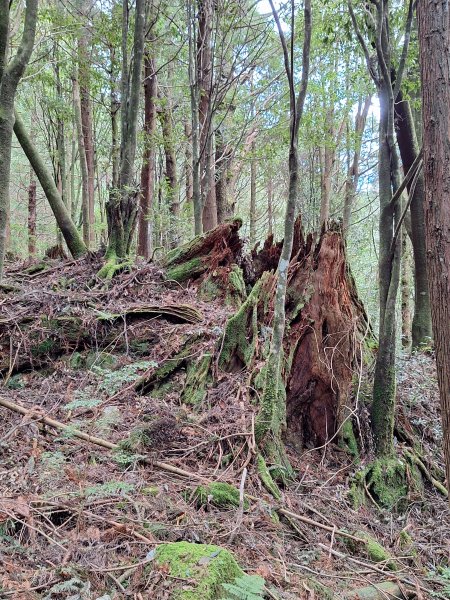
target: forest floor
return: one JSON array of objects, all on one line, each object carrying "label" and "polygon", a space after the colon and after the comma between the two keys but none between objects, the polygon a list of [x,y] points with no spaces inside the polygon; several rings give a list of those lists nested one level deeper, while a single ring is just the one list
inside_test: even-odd
[{"label": "forest floor", "polygon": [[[200,356],[214,352],[233,307],[199,299],[195,289],[164,281],[156,265],[140,265],[118,275],[108,289],[95,277],[101,258],[94,258],[50,263],[50,270],[25,273],[22,265],[10,265],[6,280],[18,289],[0,292],[0,324],[10,329],[10,346],[0,391],[0,399],[23,407],[25,415],[0,406],[0,598],[49,599],[171,598],[175,587],[189,591],[189,576],[182,581],[152,561],[156,546],[177,541],[214,544],[230,550],[246,573],[263,576],[268,598],[288,599],[351,598],[348,591],[390,581],[413,591],[414,599],[450,598],[449,537],[450,515],[447,500],[426,481],[423,492],[407,498],[407,510],[400,514],[380,509],[374,501],[354,510],[349,493],[353,474],[373,458],[368,446],[359,462],[333,444],[299,453],[291,446],[286,449],[297,476],[276,501],[263,487],[254,464],[254,420],[257,409],[248,386],[248,372],[222,373],[215,364],[216,375],[200,405],[183,396],[187,372],[180,368],[169,386],[143,396],[134,384],[175,354],[186,334],[199,333],[194,351]],[[442,469],[439,405],[433,356],[427,353],[399,359],[399,412],[411,423],[422,444],[422,456]],[[37,315],[63,314],[68,305],[79,316],[91,343],[70,340],[63,354],[53,355],[50,333],[21,325]],[[198,485],[215,481],[243,487],[248,500],[245,506],[218,507],[195,492]],[[200,314],[199,322],[167,314],[141,314],[131,320],[123,316],[123,307],[134,308],[145,301],[146,305],[194,307]],[[368,533],[386,549],[393,559],[375,563],[362,548],[355,548],[338,533],[342,531]],[[95,347],[94,313],[114,322],[115,333],[101,349]],[[21,353],[35,335],[42,336],[39,355],[30,351],[28,366]],[[48,418],[68,426],[64,431],[43,421]],[[359,402],[367,400],[363,380]],[[398,442],[396,448],[401,458],[404,443]],[[102,447],[103,439],[119,448]],[[78,431],[96,440],[79,439]],[[386,591],[375,597],[394,598]]]}]

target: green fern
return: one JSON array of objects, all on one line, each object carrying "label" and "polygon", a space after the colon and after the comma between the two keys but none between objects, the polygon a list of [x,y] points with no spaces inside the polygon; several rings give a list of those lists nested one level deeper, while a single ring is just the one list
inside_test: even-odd
[{"label": "green fern", "polygon": [[244,576],[237,577],[233,583],[221,584],[227,596],[222,597],[221,600],[263,600],[264,596],[264,589],[265,581],[262,577],[255,575],[242,575]]}]

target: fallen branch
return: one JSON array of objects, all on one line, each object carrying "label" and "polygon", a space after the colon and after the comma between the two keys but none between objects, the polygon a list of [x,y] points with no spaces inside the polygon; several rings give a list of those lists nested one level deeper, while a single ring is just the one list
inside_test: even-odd
[{"label": "fallen branch", "polygon": [[[79,430],[75,429],[56,420],[41,414],[37,411],[29,410],[0,396],[0,405],[22,415],[27,416],[34,420],[37,420],[57,429],[70,432],[70,435],[83,440],[111,450],[116,450],[120,448],[120,444],[115,444],[101,438],[89,435]],[[201,481],[206,481],[206,479],[195,473],[189,472],[164,462],[150,460],[144,457],[141,461],[165,471],[184,477],[191,478],[195,478]]]}]

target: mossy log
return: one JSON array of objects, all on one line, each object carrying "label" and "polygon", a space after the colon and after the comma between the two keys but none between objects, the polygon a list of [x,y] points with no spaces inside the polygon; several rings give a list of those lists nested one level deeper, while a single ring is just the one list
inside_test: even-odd
[{"label": "mossy log", "polygon": [[209,277],[212,272],[217,271],[216,276],[220,274],[221,278],[225,280],[221,288],[226,289],[228,282],[227,274],[232,273],[235,266],[239,263],[243,244],[239,236],[238,232],[242,225],[242,221],[238,218],[221,224],[214,229],[169,252],[163,261],[166,279],[175,281],[179,283],[196,280],[200,283]]}]

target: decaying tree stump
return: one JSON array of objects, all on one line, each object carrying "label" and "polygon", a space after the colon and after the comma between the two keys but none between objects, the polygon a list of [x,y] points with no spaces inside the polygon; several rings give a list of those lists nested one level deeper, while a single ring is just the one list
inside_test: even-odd
[{"label": "decaying tree stump", "polygon": [[[295,225],[295,238],[289,272],[286,311],[288,321],[284,343],[284,364],[283,375],[286,392],[287,435],[290,441],[299,447],[321,445],[341,433],[340,438],[352,440],[350,393],[352,379],[360,360],[360,345],[363,335],[370,332],[365,311],[357,296],[355,285],[347,263],[344,241],[339,224],[322,231],[316,242],[311,235],[305,240],[302,233],[301,222],[299,218]],[[251,366],[252,361],[264,359],[272,323],[275,278],[271,274],[282,247],[268,239],[260,252],[252,254],[256,271],[260,276],[247,300],[229,321],[226,330],[219,363],[227,371]],[[267,271],[263,270],[267,260]]]}]

